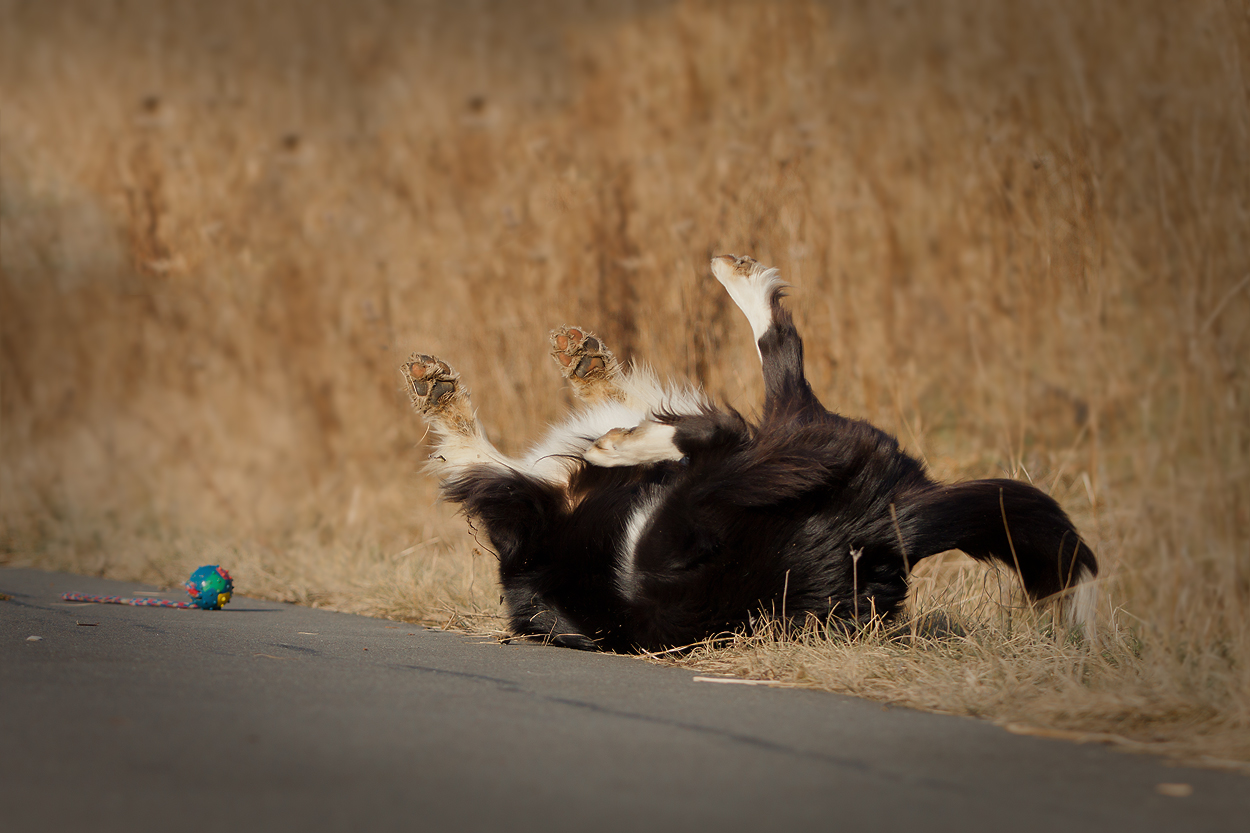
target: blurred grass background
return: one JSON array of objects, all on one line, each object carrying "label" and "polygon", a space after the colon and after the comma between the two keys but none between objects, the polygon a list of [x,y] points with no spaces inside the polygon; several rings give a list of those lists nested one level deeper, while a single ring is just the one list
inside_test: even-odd
[{"label": "blurred grass background", "polygon": [[[1245,2],[528,2],[0,1],[0,562],[160,582],[180,582],[199,563],[227,564],[246,594],[489,631],[498,627],[494,564],[419,471],[426,450],[395,370],[412,348],[443,356],[465,374],[490,435],[515,451],[569,405],[546,354],[545,330],[561,322],[593,326],[620,353],[702,381],[715,396],[750,411],[762,392],[748,328],[706,270],[709,255],[745,252],[783,269],[806,342],[810,378],[828,406],[890,429],[941,478],[1011,475],[1032,480],[1062,501],[1102,559],[1108,649],[1090,661],[995,625],[984,641],[897,651],[890,642],[737,645],[705,659],[714,666],[963,713],[1104,733],[1184,754],[1250,761],[1250,384],[1250,12]],[[953,555],[922,566],[917,592],[945,602],[982,596],[983,573]]]}]

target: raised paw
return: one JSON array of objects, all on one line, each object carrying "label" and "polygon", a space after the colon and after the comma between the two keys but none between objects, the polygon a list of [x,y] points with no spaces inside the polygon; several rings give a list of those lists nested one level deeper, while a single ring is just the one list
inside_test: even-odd
[{"label": "raised paw", "polygon": [[551,354],[579,397],[584,400],[593,401],[620,397],[620,392],[615,382],[620,373],[620,367],[613,354],[597,336],[582,327],[564,326],[551,331],[550,338],[552,349]]},{"label": "raised paw", "polygon": [[606,374],[614,363],[614,357],[598,338],[584,328],[565,326],[551,331],[552,356],[560,366],[563,374],[567,377],[582,379]]},{"label": "raised paw", "polygon": [[459,377],[446,362],[432,356],[414,353],[400,368],[405,380],[411,401],[415,410],[422,415],[433,415],[445,409],[459,389]]},{"label": "raised paw", "polygon": [[716,256],[712,260],[712,268],[718,279],[724,280],[731,275],[749,279],[755,274],[764,270],[756,260],[749,256],[739,256],[730,254]]},{"label": "raised paw", "polygon": [[787,284],[782,281],[776,268],[765,267],[749,256],[737,256],[729,254],[714,257],[710,263],[713,274],[746,316],[757,344],[772,323],[772,304],[784,295]]},{"label": "raised paw", "polygon": [[649,464],[669,460],[680,460],[684,455],[674,442],[676,430],[672,425],[662,424],[649,420],[645,420],[637,426],[628,428],[615,428],[598,438],[583,454],[584,459],[593,465],[601,467],[617,467]]}]

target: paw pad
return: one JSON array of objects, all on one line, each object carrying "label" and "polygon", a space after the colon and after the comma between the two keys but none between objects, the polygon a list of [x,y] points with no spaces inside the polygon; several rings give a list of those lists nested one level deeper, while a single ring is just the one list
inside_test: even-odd
[{"label": "paw pad", "polygon": [[612,355],[595,336],[581,328],[573,327],[563,327],[551,332],[552,355],[561,367],[566,377],[584,380],[588,377],[605,375],[612,360]]},{"label": "paw pad", "polygon": [[401,368],[414,406],[419,412],[426,413],[437,409],[442,402],[456,392],[458,377],[447,363],[434,357],[422,354],[413,354]]}]

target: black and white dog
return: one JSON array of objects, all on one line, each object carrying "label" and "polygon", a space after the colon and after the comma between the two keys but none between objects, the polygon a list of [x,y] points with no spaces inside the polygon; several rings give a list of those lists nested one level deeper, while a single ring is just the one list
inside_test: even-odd
[{"label": "black and white dog", "polygon": [[805,379],[802,342],[782,299],[785,287],[776,271],[749,258],[724,255],[712,260],[712,272],[745,314],[756,340],[766,388],[762,419],[756,426],[734,411],[716,407],[696,388],[663,386],[646,367],[623,368],[601,340],[579,326],[552,331],[552,354],[583,406],[521,459],[503,455],[487,440],[457,374],[440,359],[415,353],[402,369],[414,406],[437,435],[433,459],[446,499],[461,504],[497,551],[505,602],[513,632],[576,648],[635,651],[687,645],[719,633],[741,629],[763,611],[800,624],[811,618],[857,624],[896,613],[905,597],[909,570],[922,558],[956,548],[981,561],[999,561],[1017,572],[1027,594],[1035,601],[1061,594],[1067,621],[1092,628],[1097,560],[1056,501],[1032,486],[1006,478],[940,485],[889,435],[871,425],[826,411]]}]

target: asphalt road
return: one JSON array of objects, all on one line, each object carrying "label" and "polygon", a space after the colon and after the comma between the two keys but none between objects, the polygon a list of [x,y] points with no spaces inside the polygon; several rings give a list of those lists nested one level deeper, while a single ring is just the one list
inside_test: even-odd
[{"label": "asphalt road", "polygon": [[[1250,828],[1250,777],[1174,766],[1097,746],[1018,736],[975,720],[932,715],[824,693],[696,681],[693,673],[627,658],[536,646],[507,645],[390,622],[237,597],[220,612],[61,602],[62,591],[125,596],[145,588],[137,585],[22,569],[0,569],[0,678],[0,831],[130,830],[155,825],[186,830],[268,830],[544,831],[853,829],[945,831],[1245,831]],[[1160,783],[1190,785],[1188,797],[1163,796]]]}]

